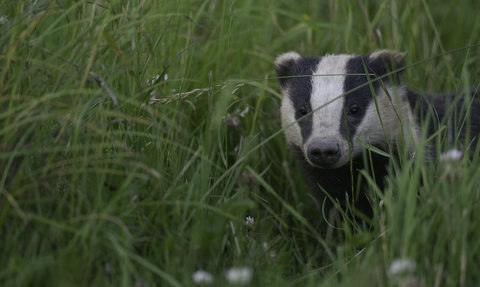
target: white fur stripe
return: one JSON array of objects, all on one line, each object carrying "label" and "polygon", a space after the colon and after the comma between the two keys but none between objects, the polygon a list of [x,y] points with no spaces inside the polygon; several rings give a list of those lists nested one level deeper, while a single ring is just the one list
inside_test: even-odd
[{"label": "white fur stripe", "polygon": [[306,151],[311,141],[317,138],[328,138],[334,140],[339,143],[340,148],[343,152],[341,157],[348,157],[350,153],[344,152],[349,150],[348,142],[344,139],[339,130],[341,118],[343,112],[344,98],[342,95],[345,79],[347,61],[354,56],[348,55],[324,56],[318,66],[312,78],[312,92],[311,101],[312,109],[316,111],[313,115],[313,122],[312,133],[309,138],[304,143],[303,150]]}]

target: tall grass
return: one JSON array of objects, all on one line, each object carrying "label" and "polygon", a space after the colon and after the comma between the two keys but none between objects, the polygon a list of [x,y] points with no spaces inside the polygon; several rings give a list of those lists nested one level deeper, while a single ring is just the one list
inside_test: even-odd
[{"label": "tall grass", "polygon": [[[67,1],[6,1],[0,4],[0,167],[0,263],[0,286],[193,286],[192,273],[203,269],[214,275],[214,286],[228,285],[224,273],[232,267],[248,267],[253,271],[252,286],[473,286],[480,280],[477,269],[480,263],[479,223],[478,154],[470,162],[429,165],[414,159],[392,172],[389,187],[374,204],[377,215],[368,229],[346,222],[337,229],[325,224],[319,203],[308,194],[299,169],[286,148],[279,124],[279,88],[272,69],[276,55],[291,50],[314,56],[329,53],[367,53],[382,48],[408,51],[406,76],[412,89],[429,91],[460,90],[479,82],[479,4],[474,0],[428,3],[424,1],[306,1],[293,4],[285,1]],[[407,278],[418,285],[403,285],[402,278],[388,277],[388,269],[395,257],[416,261],[417,268]],[[254,226],[245,224],[246,215],[255,218]]]}]

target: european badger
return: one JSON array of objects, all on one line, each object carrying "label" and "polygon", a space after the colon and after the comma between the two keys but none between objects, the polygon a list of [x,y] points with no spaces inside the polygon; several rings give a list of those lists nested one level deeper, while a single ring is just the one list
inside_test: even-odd
[{"label": "european badger", "polygon": [[[424,139],[433,134],[442,126],[446,127],[445,131],[451,144],[461,148],[476,147],[477,137],[480,131],[480,103],[474,90],[468,95],[457,96],[453,93],[442,95],[431,95],[415,93],[406,89],[401,73],[404,53],[385,50],[381,50],[368,55],[329,55],[318,58],[306,58],[292,51],[279,56],[275,62],[276,70],[282,90],[281,117],[287,143],[298,154],[310,181],[317,187],[321,187],[344,206],[347,199],[355,204],[355,208],[371,216],[371,206],[367,198],[359,186],[367,184],[365,178],[360,185],[360,169],[368,170],[374,177],[378,186],[383,189],[389,158],[365,149],[369,145],[386,152],[395,154],[400,145],[405,146],[413,157],[418,148],[424,145],[424,155],[426,159],[434,157],[436,149],[435,140],[425,143]],[[323,194],[322,189],[317,192]]]}]

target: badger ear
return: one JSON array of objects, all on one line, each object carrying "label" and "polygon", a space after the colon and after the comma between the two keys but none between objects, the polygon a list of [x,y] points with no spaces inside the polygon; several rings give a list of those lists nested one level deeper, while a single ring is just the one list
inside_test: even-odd
[{"label": "badger ear", "polygon": [[369,55],[368,60],[368,67],[378,76],[382,76],[387,74],[391,74],[395,78],[401,75],[404,65],[404,58],[406,53],[402,52],[395,51],[389,50],[379,50]]},{"label": "badger ear", "polygon": [[288,81],[288,77],[294,75],[294,68],[297,61],[302,58],[298,53],[294,52],[289,52],[281,55],[276,58],[275,63],[275,68],[278,78],[279,81],[283,89],[285,87]]}]

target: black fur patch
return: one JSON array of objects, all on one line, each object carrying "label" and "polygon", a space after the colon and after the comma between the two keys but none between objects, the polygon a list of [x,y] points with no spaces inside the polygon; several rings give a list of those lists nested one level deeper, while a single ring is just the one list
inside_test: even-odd
[{"label": "black fur patch", "polygon": [[373,165],[365,164],[367,157],[362,156],[356,159],[352,159],[352,165],[348,164],[336,169],[323,169],[314,167],[306,162],[301,148],[293,145],[292,149],[303,169],[312,188],[312,193],[322,204],[325,203],[325,210],[328,211],[334,206],[330,199],[326,198],[325,192],[340,204],[343,210],[347,205],[347,201],[354,204],[356,209],[371,218],[373,214],[372,206],[369,198],[365,193],[368,188],[368,183],[358,170],[367,170],[376,181],[377,186],[382,190],[384,189],[384,179],[388,172],[387,170],[389,158],[373,153],[369,154],[368,160],[372,159]]},{"label": "black fur patch", "polygon": [[[339,129],[344,138],[351,141],[356,132],[356,129],[363,119],[365,115],[365,111],[372,101],[372,94],[371,85],[367,84],[370,76],[370,81],[376,78],[372,75],[367,77],[366,73],[368,62],[367,57],[357,56],[348,61],[346,67],[346,74],[343,91],[346,94],[344,100],[344,110],[342,115]],[[349,114],[350,107],[355,105],[357,105],[360,109],[360,116],[352,117]],[[375,80],[372,84],[375,91],[379,84]]]},{"label": "black fur patch", "polygon": [[[391,82],[398,83],[399,79],[400,73],[394,73],[390,75],[388,73],[402,67],[402,63],[396,63],[393,55],[383,54],[384,55],[372,59],[370,55],[364,56],[357,56],[352,58],[347,62],[346,69],[346,74],[343,90],[345,94],[344,105],[344,111],[341,118],[340,127],[341,134],[349,141],[351,141],[356,132],[357,128],[364,118],[366,110],[375,97],[372,96],[382,89],[379,78],[385,84]],[[356,109],[355,115],[351,113],[352,108]]]},{"label": "black fur patch", "polygon": [[[297,60],[294,65],[289,65],[288,69],[281,67],[277,67],[277,75],[280,77],[291,77],[289,78],[285,78],[280,80],[282,86],[287,87],[289,90],[290,100],[295,110],[295,119],[299,119],[312,111],[311,102],[310,102],[312,90],[312,76],[321,60],[320,58],[302,58]],[[313,124],[311,115],[298,122],[301,129],[302,139],[308,139],[312,132],[312,128]]]}]

